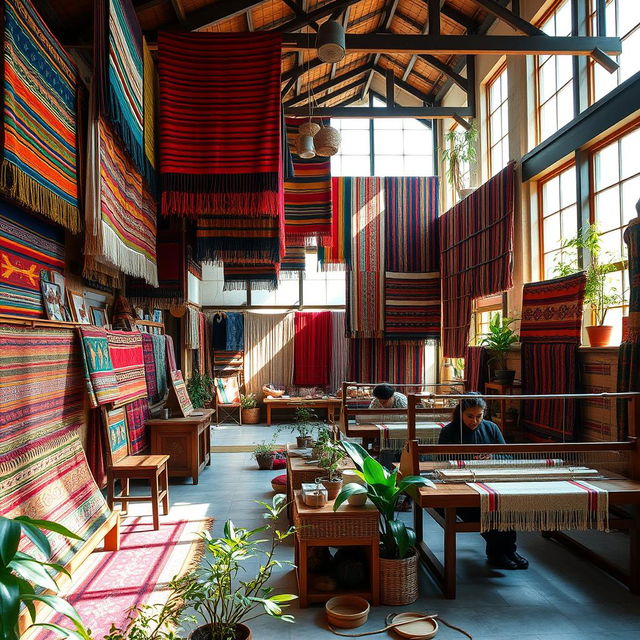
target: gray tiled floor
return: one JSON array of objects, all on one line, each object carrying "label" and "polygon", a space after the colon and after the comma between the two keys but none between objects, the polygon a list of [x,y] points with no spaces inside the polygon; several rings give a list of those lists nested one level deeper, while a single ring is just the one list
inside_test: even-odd
[{"label": "gray tiled floor", "polygon": [[[593,566],[558,545],[535,534],[520,534],[519,551],[529,558],[531,565],[528,571],[501,571],[490,568],[484,561],[483,540],[476,534],[458,535],[458,598],[452,601],[445,600],[425,573],[421,572],[421,598],[407,609],[440,614],[448,621],[469,631],[475,640],[629,640],[640,637],[640,597],[631,595],[624,587]],[[249,453],[214,453],[211,467],[200,476],[200,484],[196,486],[178,481],[171,484],[171,517],[196,518],[207,515],[214,517],[213,534],[219,534],[227,517],[243,528],[262,525],[261,508],[253,500],[271,499],[270,479],[283,471],[258,471]],[[281,640],[298,639],[313,640],[334,637],[325,627],[323,609],[317,605],[301,610],[295,605],[290,608],[296,619],[296,625],[288,625],[263,617],[251,623],[255,640],[277,638]],[[269,441],[271,436],[263,437],[268,427],[251,427],[214,429],[213,442],[219,444]],[[624,562],[627,548],[625,535],[620,534],[585,534],[585,538],[600,546],[605,545],[610,556]],[[296,592],[295,580],[292,568],[284,567],[274,574],[273,586],[279,591]],[[367,625],[354,631],[360,632],[383,627],[385,615],[396,608],[380,607],[372,611]],[[426,534],[435,550],[441,552],[441,531],[427,516],[425,520]],[[442,626],[437,638],[464,638],[459,633]],[[289,543],[278,552],[281,559],[291,560],[294,556]],[[149,504],[135,505],[135,513],[148,511]],[[284,433],[282,441],[293,440],[292,434]],[[385,633],[372,638],[386,638]]]}]

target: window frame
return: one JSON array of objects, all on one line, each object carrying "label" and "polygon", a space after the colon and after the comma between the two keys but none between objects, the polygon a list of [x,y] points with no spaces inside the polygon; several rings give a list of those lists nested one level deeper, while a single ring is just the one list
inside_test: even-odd
[{"label": "window frame", "polygon": [[503,73],[507,73],[507,90],[508,88],[508,78],[507,61],[505,59],[491,76],[485,85],[486,111],[487,115],[486,119],[487,137],[487,155],[486,159],[489,175],[492,176],[498,171],[494,171],[492,160],[492,150],[498,143],[502,143],[506,140],[508,146],[509,140],[508,95],[508,89],[506,96],[494,111],[501,110],[504,105],[507,104],[507,122],[506,133],[493,145],[491,125],[491,88],[500,78]]}]

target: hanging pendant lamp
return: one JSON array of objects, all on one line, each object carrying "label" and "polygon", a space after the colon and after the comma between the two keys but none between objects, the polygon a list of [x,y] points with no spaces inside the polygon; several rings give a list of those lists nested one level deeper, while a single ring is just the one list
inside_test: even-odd
[{"label": "hanging pendant lamp", "polygon": [[345,57],[346,53],[345,30],[341,23],[334,20],[328,20],[320,26],[317,35],[317,42],[318,56],[322,62],[335,63],[340,61]]},{"label": "hanging pendant lamp", "polygon": [[308,121],[300,125],[298,130],[297,151],[300,158],[309,159],[316,157],[316,151],[314,143],[314,135],[319,131],[320,127],[319,124]]},{"label": "hanging pendant lamp", "polygon": [[337,154],[339,150],[341,141],[341,135],[338,130],[331,126],[322,126],[314,136],[313,141],[317,155],[327,157]]}]

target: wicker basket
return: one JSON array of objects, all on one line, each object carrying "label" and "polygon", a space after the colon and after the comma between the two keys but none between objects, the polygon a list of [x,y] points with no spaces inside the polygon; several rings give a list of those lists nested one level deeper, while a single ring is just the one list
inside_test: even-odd
[{"label": "wicker basket", "polygon": [[381,605],[408,605],[418,600],[418,557],[414,550],[413,555],[405,559],[395,560],[380,558],[380,573]]},{"label": "wicker basket", "polygon": [[296,528],[296,532],[300,539],[323,538],[368,538],[375,537],[378,532],[378,523],[377,519],[367,518],[342,518],[337,516],[320,518],[316,517],[300,516],[296,511],[296,516],[294,519],[294,524]]},{"label": "wicker basket", "polygon": [[336,129],[330,126],[327,126],[320,129],[314,136],[314,143],[317,155],[327,157],[335,155],[339,151],[341,140],[340,132]]}]

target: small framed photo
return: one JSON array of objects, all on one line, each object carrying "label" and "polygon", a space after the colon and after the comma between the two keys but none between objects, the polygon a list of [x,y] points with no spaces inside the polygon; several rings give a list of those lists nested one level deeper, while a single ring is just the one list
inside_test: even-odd
[{"label": "small framed photo", "polygon": [[67,288],[67,292],[69,304],[74,321],[83,324],[92,324],[88,314],[83,294]]},{"label": "small framed photo", "polygon": [[163,321],[163,311],[160,309],[154,309],[152,318],[153,322],[162,323]]},{"label": "small framed photo", "polygon": [[48,319],[50,320],[65,321],[66,319],[63,301],[61,297],[60,288],[57,284],[43,280],[41,280],[40,285],[43,298],[44,308]]},{"label": "small framed photo", "polygon": [[106,309],[99,307],[90,306],[91,323],[96,326],[102,327],[108,324],[108,321],[106,313]]}]

